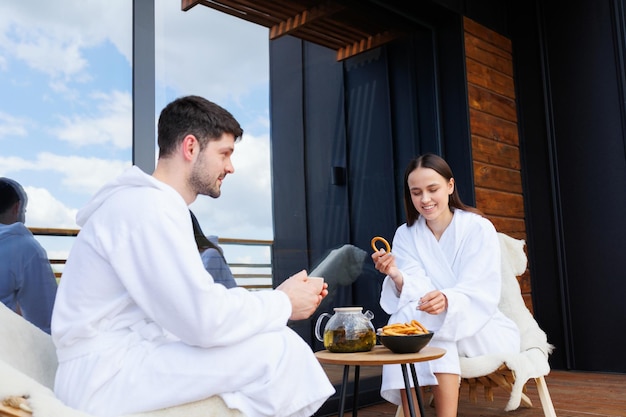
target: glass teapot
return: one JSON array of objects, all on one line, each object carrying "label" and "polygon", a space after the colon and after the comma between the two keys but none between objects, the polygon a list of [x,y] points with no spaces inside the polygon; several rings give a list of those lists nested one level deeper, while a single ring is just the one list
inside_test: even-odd
[{"label": "glass teapot", "polygon": [[[362,312],[362,307],[338,307],[333,309],[336,314],[322,313],[317,320],[315,328],[315,334],[318,340],[324,343],[324,346],[328,351],[342,353],[370,351],[376,343],[376,336],[374,327],[370,321],[375,315],[370,311]],[[320,331],[323,319],[329,317],[322,336]]]}]

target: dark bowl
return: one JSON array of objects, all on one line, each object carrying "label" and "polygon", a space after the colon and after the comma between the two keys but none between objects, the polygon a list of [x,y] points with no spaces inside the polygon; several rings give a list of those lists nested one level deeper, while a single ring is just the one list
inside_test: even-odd
[{"label": "dark bowl", "polygon": [[405,335],[399,336],[383,335],[379,334],[378,337],[381,343],[390,350],[395,353],[413,353],[418,352],[429,343],[435,333],[430,332],[429,333],[423,334]]}]

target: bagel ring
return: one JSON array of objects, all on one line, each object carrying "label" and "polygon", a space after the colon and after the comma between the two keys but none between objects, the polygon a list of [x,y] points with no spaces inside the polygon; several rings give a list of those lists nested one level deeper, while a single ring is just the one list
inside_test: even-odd
[{"label": "bagel ring", "polygon": [[382,237],[378,236],[375,237],[371,239],[371,246],[376,253],[379,249],[376,246],[376,242],[380,241],[385,245],[385,249],[387,253],[391,253],[391,249],[390,245],[386,239]]}]

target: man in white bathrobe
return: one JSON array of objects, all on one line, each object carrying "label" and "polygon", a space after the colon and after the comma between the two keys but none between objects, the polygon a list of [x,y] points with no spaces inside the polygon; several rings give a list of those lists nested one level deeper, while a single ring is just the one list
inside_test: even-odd
[{"label": "man in white bathrobe", "polygon": [[306,270],[286,279],[275,291],[250,292],[242,288],[229,289],[213,282],[198,253],[188,207],[200,194],[218,198],[225,175],[235,172],[230,158],[243,131],[231,114],[217,105],[197,96],[176,99],[161,112],[158,127],[159,159],[154,173],[149,176],[134,166],[103,187],[77,215],[77,222],[82,228],[68,258],[60,284],[52,322],[52,335],[59,361],[54,392],[68,405],[100,417],[108,417],[163,408],[220,395],[230,408],[238,409],[248,416],[310,416],[335,392],[308,345],[286,325],[289,319],[296,320],[308,318],[327,294],[326,287],[315,292],[309,284]]}]

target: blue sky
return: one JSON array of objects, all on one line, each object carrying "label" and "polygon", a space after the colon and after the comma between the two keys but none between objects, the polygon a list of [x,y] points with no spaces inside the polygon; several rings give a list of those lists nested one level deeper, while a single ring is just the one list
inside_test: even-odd
[{"label": "blue sky", "polygon": [[[0,175],[15,179],[23,185],[29,196],[26,226],[74,228],[76,213],[104,183],[118,175],[131,164],[132,122],[132,29],[131,24],[132,2],[128,0],[24,0],[0,2]],[[201,196],[191,205],[206,233],[235,238],[272,239],[269,137],[269,78],[268,29],[232,17],[203,6],[196,6],[186,13],[180,10],[180,0],[156,0],[156,96],[155,123],[161,108],[177,97],[189,94],[201,95],[225,107],[241,122],[245,133],[234,154],[235,174],[227,177],[219,200]],[[48,246],[48,252],[65,250]]]}]

